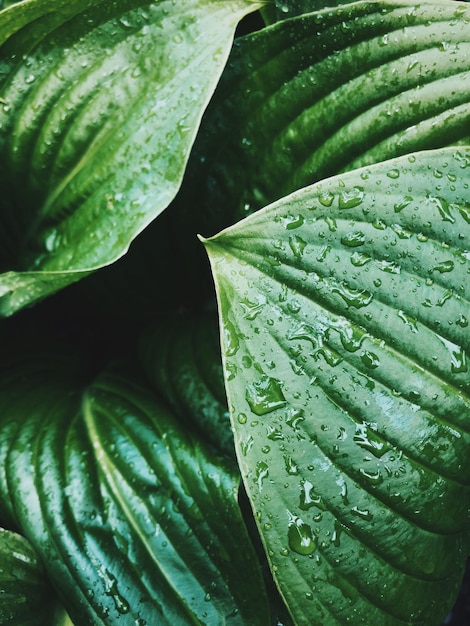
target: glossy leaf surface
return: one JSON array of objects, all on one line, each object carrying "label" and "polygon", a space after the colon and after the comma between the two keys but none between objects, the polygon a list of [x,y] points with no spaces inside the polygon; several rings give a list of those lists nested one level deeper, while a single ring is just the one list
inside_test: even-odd
[{"label": "glossy leaf surface", "polygon": [[230,456],[234,454],[233,439],[229,418],[220,351],[217,320],[213,315],[182,315],[178,317],[165,318],[150,326],[142,335],[140,342],[141,359],[148,377],[153,387],[169,404],[180,419],[201,429],[207,439],[218,450]]},{"label": "glossy leaf surface", "polygon": [[55,611],[55,599],[37,554],[29,542],[23,537],[13,532],[0,528],[0,623],[5,626],[27,626],[50,626],[58,623],[53,621],[53,615]]},{"label": "glossy leaf surface", "polygon": [[331,178],[294,193],[205,242],[216,280],[221,315],[223,351],[229,401],[240,467],[281,593],[297,624],[380,624],[384,626],[440,624],[455,599],[468,550],[468,518],[470,499],[470,376],[467,355],[470,345],[469,323],[470,223],[469,209],[470,151],[462,148],[418,153]]},{"label": "glossy leaf surface", "polygon": [[205,118],[183,190],[182,205],[192,207],[197,196],[205,221],[198,216],[198,231],[208,236],[301,187],[340,172],[424,149],[432,149],[469,141],[470,81],[470,10],[468,4],[453,1],[416,3],[405,1],[360,2],[286,20],[237,41],[228,64]]},{"label": "glossy leaf surface", "polygon": [[125,253],[132,240],[171,202],[179,187],[200,119],[224,66],[238,20],[259,6],[250,0],[190,0],[186,2],[131,0],[118,3],[107,0],[68,1],[30,0],[4,10],[0,16],[0,132],[1,244],[0,267],[5,273],[0,279],[0,312],[7,314],[81,277],[83,273],[111,263]]},{"label": "glossy leaf surface", "polygon": [[[263,626],[270,620],[261,576],[237,503],[239,477],[184,429],[153,394],[133,378],[113,370],[102,374],[84,390],[74,364],[66,360],[41,357],[8,363],[9,376],[2,370],[1,407],[1,502],[10,502],[9,514],[36,548],[73,621],[78,624],[257,624]],[[27,375],[28,391],[23,387]]]}]

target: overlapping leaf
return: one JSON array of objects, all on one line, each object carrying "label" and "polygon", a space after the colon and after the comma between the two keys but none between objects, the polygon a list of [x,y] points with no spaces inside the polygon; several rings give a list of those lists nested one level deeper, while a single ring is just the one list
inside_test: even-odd
[{"label": "overlapping leaf", "polygon": [[205,242],[216,279],[221,314],[223,350],[229,400],[241,470],[280,590],[298,624],[380,624],[384,626],[440,624],[455,599],[468,549],[468,527],[470,496],[470,376],[467,355],[470,345],[469,323],[470,225],[469,203],[470,149],[452,149],[418,153],[331,178],[292,194]]},{"label": "overlapping leaf", "polygon": [[0,528],[0,623],[5,626],[19,626],[28,624],[40,626],[58,625],[58,621],[53,619],[56,608],[54,594],[47,580],[38,556],[33,548],[25,538],[13,532]]},{"label": "overlapping leaf", "polygon": [[238,476],[183,428],[148,389],[125,374],[112,370],[99,376],[84,392],[73,361],[39,357],[8,363],[3,372],[0,393],[1,418],[0,485],[1,518],[11,517],[35,546],[73,621],[82,626],[89,624],[266,624],[269,619],[264,587],[254,553],[241,518],[237,500]]},{"label": "overlapping leaf", "polygon": [[178,317],[164,318],[146,329],[141,338],[141,356],[147,375],[153,386],[162,397],[166,399],[176,414],[183,420],[189,419],[203,431],[206,439],[219,450],[230,456],[234,455],[233,436],[230,425],[224,383],[216,316],[208,315],[182,315]]},{"label": "overlapping leaf", "polygon": [[0,311],[5,315],[83,276],[85,272],[106,265],[123,255],[134,237],[168,205],[177,192],[202,114],[223,69],[238,20],[259,5],[251,0],[192,0],[185,2],[132,0],[116,3],[109,0],[68,1],[30,0],[4,10],[0,18],[0,139],[1,251]]},{"label": "overlapping leaf", "polygon": [[[183,215],[186,206],[193,207],[195,196],[205,216],[205,222],[198,216],[197,231],[209,236],[271,202],[306,185],[340,172],[423,149],[432,149],[468,141],[470,101],[470,10],[467,3],[453,2],[386,1],[359,2],[286,20],[237,41],[201,128],[181,202]],[[186,210],[189,220],[195,214]]]}]

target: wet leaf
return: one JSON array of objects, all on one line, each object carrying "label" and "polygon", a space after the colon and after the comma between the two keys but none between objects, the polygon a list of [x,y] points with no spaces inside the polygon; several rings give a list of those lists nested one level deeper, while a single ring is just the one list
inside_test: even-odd
[{"label": "wet leaf", "polygon": [[440,624],[455,600],[468,551],[470,408],[469,329],[470,222],[468,208],[470,150],[451,148],[417,153],[328,179],[287,196],[205,242],[216,282],[221,318],[221,334],[229,404],[241,471],[279,588],[297,624]]},{"label": "wet leaf", "polygon": [[54,620],[54,614],[56,610],[56,599],[37,554],[30,543],[19,534],[0,528],[0,621],[1,625],[18,626],[26,625],[47,626],[59,626],[59,622]]},{"label": "wet leaf", "polygon": [[[469,143],[470,79],[470,10],[468,4],[457,2],[410,2],[406,1],[358,2],[288,19],[236,41],[226,69],[205,116],[182,189],[181,210],[188,220],[197,220],[197,231],[209,236],[264,206],[304,186],[341,172],[420,150]],[[202,214],[188,211],[196,199]],[[291,8],[296,2],[278,2]]]},{"label": "wet leaf", "polygon": [[40,353],[3,362],[0,392],[0,468],[0,518],[11,517],[38,552],[73,621],[81,626],[89,624],[258,624],[264,626],[270,620],[262,576],[237,501],[239,475],[182,426],[160,400],[147,387],[124,371],[110,370],[99,375],[90,385],[83,385],[83,376],[73,359]]},{"label": "wet leaf", "polygon": [[69,1],[27,0],[2,11],[0,19],[0,156],[3,165],[0,174],[1,205],[0,313],[7,315],[121,257],[138,234],[166,208],[178,190],[200,119],[224,67],[238,20],[259,5],[249,0],[191,0],[186,2],[131,0],[117,3],[106,0]]}]

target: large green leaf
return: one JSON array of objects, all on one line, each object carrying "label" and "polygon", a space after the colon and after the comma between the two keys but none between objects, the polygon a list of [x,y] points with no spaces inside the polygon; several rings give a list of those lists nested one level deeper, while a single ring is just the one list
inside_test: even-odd
[{"label": "large green leaf", "polygon": [[59,621],[54,619],[54,614],[57,610],[54,595],[46,578],[44,570],[34,549],[26,539],[16,533],[0,528],[0,623],[4,626],[59,626]]},{"label": "large green leaf", "polygon": [[[180,223],[197,218],[197,231],[209,236],[271,202],[306,185],[340,172],[412,152],[468,142],[470,106],[470,9],[467,3],[448,1],[421,2],[381,0],[377,2],[360,2],[286,20],[236,41],[226,69],[206,114],[182,190]],[[195,197],[203,215],[187,210],[195,205]]]},{"label": "large green leaf", "polygon": [[0,278],[0,313],[8,314],[122,256],[133,239],[168,205],[178,190],[200,119],[225,64],[236,25],[243,16],[260,5],[252,0],[189,0],[181,4],[168,0],[127,0],[117,3],[111,0],[27,0],[2,11],[0,18],[0,152],[1,240],[0,269],[6,273]]},{"label": "large green leaf", "polygon": [[223,352],[229,402],[240,467],[277,582],[296,623],[308,625],[405,624],[438,625],[454,601],[469,548],[468,533],[470,494],[470,375],[466,354],[470,347],[469,323],[470,219],[469,208],[470,148],[454,148],[418,153],[331,178],[294,193],[205,242],[215,276],[221,315]]},{"label": "large green leaf", "polygon": [[3,469],[0,484],[0,502],[11,502],[6,511],[35,546],[73,621],[82,626],[89,624],[257,624],[264,626],[269,620],[265,591],[257,561],[241,517],[237,499],[239,476],[180,425],[164,406],[144,385],[115,370],[104,373],[83,390],[73,361],[40,355],[6,363],[2,370],[0,435],[2,443],[0,464]]}]

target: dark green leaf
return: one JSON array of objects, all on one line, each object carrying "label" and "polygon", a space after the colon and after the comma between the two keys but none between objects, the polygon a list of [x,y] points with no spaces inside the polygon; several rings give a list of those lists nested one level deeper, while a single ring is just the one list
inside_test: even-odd
[{"label": "dark green leaf", "polygon": [[56,611],[56,603],[54,594],[46,578],[44,571],[37,554],[29,542],[23,537],[13,532],[0,528],[0,623],[4,626],[44,626],[59,625],[53,618]]},{"label": "dark green leaf", "polygon": [[[469,142],[470,100],[470,10],[468,4],[453,1],[416,3],[405,1],[360,2],[287,20],[237,41],[222,79],[204,121],[181,197],[182,213],[186,210],[187,220],[197,220],[198,233],[212,234],[273,201],[306,185],[340,172],[416,151]],[[201,207],[201,212],[187,211],[196,204]]]},{"label": "dark green leaf", "polygon": [[[83,391],[78,375],[61,360],[52,361],[38,358],[32,364],[28,359],[6,364],[0,392],[1,440],[7,435],[0,457],[5,474],[0,486],[1,500],[9,499],[16,523],[35,546],[72,619],[82,626],[89,624],[266,624],[269,618],[261,574],[237,504],[238,475],[191,437],[149,390],[127,376],[111,371],[102,375]],[[9,436],[11,423],[17,424],[15,436]]]},{"label": "dark green leaf", "polygon": [[470,150],[454,148],[415,154],[331,178],[294,193],[206,241],[217,285],[229,403],[241,470],[280,590],[297,624],[378,624],[385,626],[412,624],[439,625],[456,597],[468,549],[468,515],[470,500],[470,374],[466,356],[470,346],[469,324],[470,220],[469,208]]},{"label": "dark green leaf", "polygon": [[0,130],[1,253],[0,267],[5,273],[0,279],[0,313],[7,314],[82,277],[85,272],[107,265],[124,254],[132,240],[171,202],[179,187],[200,119],[224,66],[238,20],[260,5],[252,0],[191,0],[182,4],[166,0],[152,3],[147,0],[128,0],[118,3],[108,0],[68,1],[28,0],[3,11],[0,26]]},{"label": "dark green leaf", "polygon": [[261,10],[264,18],[267,24],[271,24],[278,21],[291,18],[300,15],[320,10],[326,7],[331,7],[348,3],[341,0],[274,0]]},{"label": "dark green leaf", "polygon": [[230,425],[224,383],[217,323],[215,316],[203,315],[182,315],[164,318],[147,329],[141,337],[141,357],[149,379],[159,395],[166,399],[176,414],[190,425],[197,425],[215,448],[230,456],[234,454],[233,437]]}]

